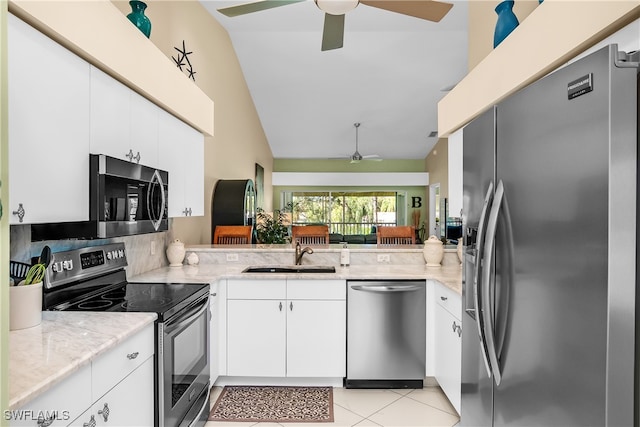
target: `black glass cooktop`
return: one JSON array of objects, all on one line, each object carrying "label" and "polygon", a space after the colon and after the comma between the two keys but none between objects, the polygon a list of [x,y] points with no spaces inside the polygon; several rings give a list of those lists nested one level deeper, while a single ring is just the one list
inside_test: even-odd
[{"label": "black glass cooktop", "polygon": [[101,292],[93,293],[90,297],[78,298],[51,308],[55,310],[68,311],[100,311],[123,312],[155,312],[161,320],[168,317],[173,313],[207,296],[209,292],[209,284],[144,283],[129,283],[125,282],[103,288]]}]

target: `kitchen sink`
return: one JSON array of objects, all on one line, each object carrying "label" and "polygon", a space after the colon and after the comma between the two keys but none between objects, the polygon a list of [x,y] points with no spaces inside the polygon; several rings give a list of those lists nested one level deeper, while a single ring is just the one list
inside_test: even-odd
[{"label": "kitchen sink", "polygon": [[290,266],[250,266],[243,270],[243,273],[335,273],[336,270],[334,266],[308,265],[294,265]]}]

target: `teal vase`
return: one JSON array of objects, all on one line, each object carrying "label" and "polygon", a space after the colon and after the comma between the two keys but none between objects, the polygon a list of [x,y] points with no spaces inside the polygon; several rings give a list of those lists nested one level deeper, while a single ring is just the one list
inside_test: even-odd
[{"label": "teal vase", "polygon": [[516,16],[513,12],[514,0],[504,0],[496,6],[495,10],[498,15],[494,35],[494,48],[498,46],[519,24],[519,22]]},{"label": "teal vase", "polygon": [[147,6],[144,2],[135,0],[129,1],[129,3],[133,11],[126,16],[148,39],[150,37],[151,29],[151,22],[144,12]]}]

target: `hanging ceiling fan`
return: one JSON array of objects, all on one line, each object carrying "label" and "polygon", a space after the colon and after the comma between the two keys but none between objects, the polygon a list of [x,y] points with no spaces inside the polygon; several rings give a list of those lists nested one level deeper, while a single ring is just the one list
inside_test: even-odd
[{"label": "hanging ceiling fan", "polygon": [[[345,13],[354,9],[360,4],[415,17],[435,22],[439,22],[450,10],[453,4],[434,0],[314,0],[318,8],[325,12],[325,16],[321,51],[337,49],[343,46],[344,27]],[[261,1],[223,8],[217,10],[228,17],[232,17],[301,2],[308,0],[261,0]]]},{"label": "hanging ceiling fan", "polygon": [[350,159],[350,163],[358,163],[363,160],[377,161],[381,161],[383,160],[380,156],[375,154],[371,155],[366,155],[364,156],[359,153],[358,148],[358,130],[361,124],[359,123],[353,123],[356,130],[355,148],[355,152],[350,156],[345,158]]}]

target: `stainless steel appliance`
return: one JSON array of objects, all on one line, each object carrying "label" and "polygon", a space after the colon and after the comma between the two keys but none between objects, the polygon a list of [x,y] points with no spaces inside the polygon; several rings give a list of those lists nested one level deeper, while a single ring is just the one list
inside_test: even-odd
[{"label": "stainless steel appliance", "polygon": [[127,264],[125,247],[123,242],[62,252],[53,253],[46,275],[43,303],[46,310],[75,311],[155,312],[158,316],[155,326],[156,335],[155,374],[155,425],[159,427],[190,426],[203,426],[209,413],[210,372],[209,339],[209,284],[127,283],[125,268]]},{"label": "stainless steel appliance", "polygon": [[89,187],[90,191],[88,211],[89,221],[42,224],[32,224],[31,229],[33,241],[62,239],[67,238],[104,238],[164,231],[168,230],[168,172],[103,155],[90,154],[89,158],[90,166]]},{"label": "stainless steel appliance", "polygon": [[422,388],[425,375],[426,331],[425,313],[426,301],[426,281],[397,281],[347,281],[347,376],[345,382],[346,388]]},{"label": "stainless steel appliance", "polygon": [[575,62],[517,92],[466,126],[463,131],[464,199],[463,219],[465,250],[463,285],[463,340],[461,426],[638,426],[633,405],[638,396],[634,387],[636,328],[637,181],[638,55],[626,55],[613,44]]}]

